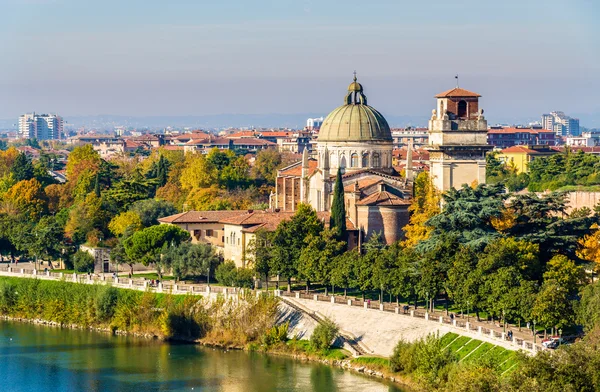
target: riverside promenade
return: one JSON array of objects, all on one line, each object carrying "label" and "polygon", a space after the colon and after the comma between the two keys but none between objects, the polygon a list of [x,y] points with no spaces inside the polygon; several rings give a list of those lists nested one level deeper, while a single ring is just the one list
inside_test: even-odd
[{"label": "riverside promenade", "polygon": [[[510,350],[522,350],[532,353],[542,350],[541,339],[538,335],[535,343],[531,332],[524,328],[521,332],[516,326],[508,325],[505,333],[503,327],[471,318],[459,317],[451,318],[443,312],[428,312],[423,309],[415,309],[402,304],[382,303],[341,296],[329,296],[296,292],[255,290],[200,284],[185,284],[168,281],[152,285],[149,279],[113,277],[104,275],[67,273],[21,268],[12,264],[0,264],[0,276],[4,276],[73,282],[88,284],[109,284],[118,288],[184,295],[200,295],[210,298],[221,296],[228,298],[237,299],[249,293],[256,295],[268,294],[280,297],[283,303],[301,313],[306,319],[310,318],[317,322],[330,318],[339,325],[341,333],[358,344],[361,354],[386,356],[390,355],[396,343],[401,339],[413,341],[430,333],[438,333],[442,335],[448,332],[452,332],[503,347]],[[512,331],[512,339],[508,339],[508,330]],[[312,331],[305,331],[304,337],[308,337]]]}]

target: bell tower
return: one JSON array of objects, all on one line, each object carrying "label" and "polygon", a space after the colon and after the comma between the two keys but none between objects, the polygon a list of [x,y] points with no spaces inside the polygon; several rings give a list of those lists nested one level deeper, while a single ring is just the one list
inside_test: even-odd
[{"label": "bell tower", "polygon": [[464,184],[485,183],[486,175],[486,153],[494,147],[487,144],[487,122],[483,115],[483,110],[479,108],[479,94],[457,87],[434,96],[438,102],[434,110],[428,124],[430,160],[430,171],[434,185],[441,191],[445,191],[451,188],[459,188]]}]

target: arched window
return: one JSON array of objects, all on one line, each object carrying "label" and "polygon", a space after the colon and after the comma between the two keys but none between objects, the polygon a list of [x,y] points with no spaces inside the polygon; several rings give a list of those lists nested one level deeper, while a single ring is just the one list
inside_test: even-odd
[{"label": "arched window", "polygon": [[369,157],[368,153],[364,153],[362,157],[362,167],[366,167],[365,168],[369,166]]},{"label": "arched window", "polygon": [[373,156],[373,167],[375,168],[379,168],[381,164],[380,160],[380,156],[379,153],[374,153]]},{"label": "arched window", "polygon": [[354,167],[358,167],[358,154],[354,153],[351,156],[351,167],[356,168]]},{"label": "arched window", "polygon": [[467,105],[466,101],[462,100],[458,102],[458,108],[457,112],[458,117],[466,117],[467,113]]},{"label": "arched window", "polygon": [[346,164],[346,159],[344,155],[342,155],[340,160],[340,164],[339,167],[343,169],[346,167],[347,163]]}]

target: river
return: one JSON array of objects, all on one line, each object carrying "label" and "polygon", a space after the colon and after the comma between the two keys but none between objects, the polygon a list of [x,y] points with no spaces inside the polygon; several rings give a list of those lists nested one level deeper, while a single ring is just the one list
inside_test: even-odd
[{"label": "river", "polygon": [[14,322],[0,321],[0,391],[7,392],[85,391],[104,392],[136,392],[167,391],[221,392],[320,391],[402,392],[399,388],[359,374],[319,364],[303,363],[289,359],[260,354],[207,348],[195,345],[171,344],[133,337],[113,336],[97,332],[54,328]]}]

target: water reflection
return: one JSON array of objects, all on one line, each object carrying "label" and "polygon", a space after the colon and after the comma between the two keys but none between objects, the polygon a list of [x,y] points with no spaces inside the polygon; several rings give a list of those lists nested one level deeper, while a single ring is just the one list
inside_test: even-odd
[{"label": "water reflection", "polygon": [[48,391],[139,392],[166,391],[239,392],[303,391],[326,392],[334,391],[389,392],[401,392],[397,388],[356,374],[319,364],[304,364],[288,359],[252,353],[205,348],[193,345],[174,345],[128,337],[116,337],[88,331],[76,331],[0,321],[0,390],[13,392]]}]

